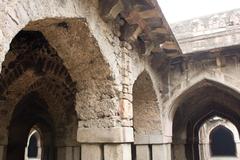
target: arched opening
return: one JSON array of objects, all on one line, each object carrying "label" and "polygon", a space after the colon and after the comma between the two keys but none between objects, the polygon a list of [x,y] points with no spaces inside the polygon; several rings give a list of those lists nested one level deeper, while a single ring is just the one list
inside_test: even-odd
[{"label": "arched opening", "polygon": [[[199,159],[202,160],[222,157],[229,158],[235,158],[239,157],[237,151],[238,149],[239,151],[239,134],[238,130],[234,124],[229,120],[226,118],[222,118],[219,113],[219,116],[214,115],[209,118],[209,116],[206,117],[204,122],[202,123],[200,128],[198,129],[199,147]],[[216,150],[218,152],[213,152],[213,147]],[[217,154],[220,152],[218,151],[222,151],[221,154]],[[224,153],[227,151],[228,154]]]},{"label": "arched opening", "polygon": [[133,88],[133,121],[134,135],[135,139],[134,142],[135,146],[133,146],[133,159],[138,159],[143,156],[143,154],[150,158],[148,153],[150,153],[152,143],[150,139],[154,137],[160,137],[161,132],[161,128],[160,109],[158,105],[157,97],[155,92],[151,78],[148,73],[144,70],[139,76],[135,82]]},{"label": "arched opening", "polygon": [[152,81],[149,75],[145,70],[138,78],[135,82],[133,88],[133,117],[134,129],[135,135],[144,135],[155,134],[159,134],[161,130],[160,125],[161,127],[160,115],[160,111],[157,100],[156,94],[153,87]]},{"label": "arched opening", "polygon": [[234,137],[232,132],[228,129],[225,127],[220,125],[212,130],[210,134],[210,144],[211,152],[212,156],[236,156],[236,145],[234,141]]},{"label": "arched opening", "polygon": [[33,127],[30,132],[28,138],[27,145],[25,149],[25,160],[32,160],[30,159],[37,160],[41,160],[42,150],[42,143],[41,136],[39,132],[39,129],[36,129],[36,127]]},{"label": "arched opening", "polygon": [[178,106],[175,113],[173,120],[173,137],[172,154],[174,160],[200,160],[199,149],[199,131],[202,125],[210,118],[215,116],[219,116],[229,120],[235,125],[238,130],[240,129],[240,125],[238,121],[240,114],[239,106],[240,102],[238,94],[234,91],[229,88],[218,83],[212,81],[204,80],[194,86],[182,94],[178,100]]},{"label": "arched opening", "polygon": [[[8,114],[8,141],[6,157],[7,160],[13,160],[17,159],[21,160],[28,159],[32,159],[37,155],[37,159],[51,160],[56,159],[58,147],[68,145],[76,145],[76,136],[74,140],[73,134],[76,130],[77,119],[74,106],[75,102],[75,95],[76,91],[74,83],[67,69],[63,64],[63,60],[58,55],[55,49],[50,45],[41,32],[37,31],[20,31],[12,41],[9,52],[7,54],[3,63],[2,68],[0,82],[0,94],[6,105],[5,108]],[[29,136],[35,127],[35,132],[30,138]],[[36,146],[36,140],[38,140]]]},{"label": "arched opening", "polygon": [[28,150],[28,155],[27,153],[28,158],[37,158],[38,152],[38,148],[37,141],[38,141],[36,136],[35,135],[31,135],[31,137],[29,137],[29,143],[27,147],[28,147],[27,152]]},{"label": "arched opening", "polygon": [[[23,159],[27,160],[36,157],[39,159],[44,159],[49,160],[54,159],[54,126],[52,118],[47,110],[48,106],[44,100],[40,98],[38,93],[34,92],[36,93],[31,93],[27,95],[19,102],[15,108],[10,124],[8,141],[7,156],[7,160],[19,159]],[[42,129],[42,139],[40,143],[40,137],[39,132],[36,132],[36,130],[31,131],[34,126],[38,126],[40,131]],[[37,150],[42,146],[44,147],[40,150]]]}]

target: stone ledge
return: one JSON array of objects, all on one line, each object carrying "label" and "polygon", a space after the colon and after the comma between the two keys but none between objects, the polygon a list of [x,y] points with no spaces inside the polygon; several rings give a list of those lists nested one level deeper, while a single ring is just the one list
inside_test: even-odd
[{"label": "stone ledge", "polygon": [[78,128],[77,135],[77,141],[80,143],[120,143],[127,143],[132,142],[134,141],[133,134],[133,129],[130,127],[118,127],[114,128]]},{"label": "stone ledge", "polygon": [[172,142],[171,137],[167,137],[159,134],[160,135],[135,135],[135,139],[134,144],[141,144],[139,145],[148,144],[163,144],[170,143]]}]

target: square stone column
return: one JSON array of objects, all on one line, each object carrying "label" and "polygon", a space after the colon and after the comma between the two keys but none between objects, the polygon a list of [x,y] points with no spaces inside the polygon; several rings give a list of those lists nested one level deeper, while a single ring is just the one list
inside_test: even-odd
[{"label": "square stone column", "polygon": [[133,135],[133,129],[130,127],[114,127],[112,128],[78,128],[78,132],[77,139],[78,141],[81,145],[81,160],[130,160],[132,159],[131,152],[131,144],[134,140]]},{"label": "square stone column", "polygon": [[104,147],[104,160],[132,160],[131,151],[131,144],[105,144]]},{"label": "square stone column", "polygon": [[136,160],[150,160],[151,156],[150,154],[151,154],[150,150],[150,146],[148,145],[136,145]]},{"label": "square stone column", "polygon": [[97,144],[82,144],[81,147],[81,160],[103,160],[103,155],[102,148],[101,146],[103,145]]},{"label": "square stone column", "polygon": [[0,160],[5,160],[6,158],[6,146],[2,145],[0,147]]},{"label": "square stone column", "polygon": [[74,146],[72,147],[58,147],[57,150],[57,159],[60,160],[80,160],[80,146],[78,147],[79,146]]},{"label": "square stone column", "polygon": [[152,145],[152,160],[171,160],[171,145],[169,144],[156,144]]}]

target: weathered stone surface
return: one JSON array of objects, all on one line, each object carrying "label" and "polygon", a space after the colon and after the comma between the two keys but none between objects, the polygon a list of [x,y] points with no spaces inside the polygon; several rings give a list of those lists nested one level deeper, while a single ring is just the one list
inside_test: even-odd
[{"label": "weathered stone surface", "polygon": [[81,158],[83,160],[103,160],[102,148],[101,145],[95,144],[82,144],[81,147],[81,153],[82,151]]},{"label": "weathered stone surface", "polygon": [[208,50],[228,46],[239,45],[239,41],[240,37],[239,32],[240,19],[239,14],[240,13],[239,8],[235,10],[209,15],[173,24],[171,24],[173,32],[175,34],[183,53],[192,53],[192,52]]},{"label": "weathered stone surface", "polygon": [[[118,128],[89,128],[91,129],[83,128],[78,128],[78,133],[77,138],[78,142],[83,143],[127,143],[132,142],[134,141],[133,136],[133,129],[129,127],[120,127]],[[112,136],[109,136],[110,135]]]},{"label": "weathered stone surface", "polygon": [[[231,17],[228,24],[213,17],[209,23],[210,28],[215,31],[213,35],[218,37],[191,35],[193,41],[198,40],[194,46],[186,45],[187,49],[194,50],[201,38],[208,39],[200,42],[217,47],[216,43],[224,43],[220,48],[185,55],[181,55],[181,51],[164,17],[159,8],[156,0],[104,0],[100,1],[94,0],[60,0],[44,0],[34,1],[26,0],[16,1],[0,1],[0,60],[1,64],[0,87],[0,144],[6,148],[0,147],[0,160],[3,153],[15,160],[23,154],[30,129],[36,125],[42,134],[46,146],[53,149],[49,152],[49,156],[56,155],[58,160],[104,160],[131,160],[131,155],[135,156],[133,145],[137,145],[136,150],[137,159],[170,160],[172,155],[174,160],[185,160],[197,151],[191,149],[195,143],[197,126],[201,125],[200,121],[207,115],[218,114],[230,119],[239,129],[239,103],[240,84],[239,79],[239,46],[228,46],[234,44],[238,45],[238,36],[235,29],[239,26],[237,14]],[[196,35],[204,30],[204,25],[200,22],[192,30]],[[195,26],[195,22],[189,25]],[[17,148],[14,144],[20,144]],[[222,41],[229,39],[226,43]],[[51,141],[53,136],[55,141]],[[191,147],[186,149],[186,145]]]},{"label": "weathered stone surface", "polygon": [[136,160],[150,160],[151,154],[150,156],[151,152],[150,154],[150,149],[149,145],[136,145]]},{"label": "weathered stone surface", "polygon": [[131,152],[131,145],[129,144],[108,144],[104,145],[104,160],[130,160],[132,159]]}]

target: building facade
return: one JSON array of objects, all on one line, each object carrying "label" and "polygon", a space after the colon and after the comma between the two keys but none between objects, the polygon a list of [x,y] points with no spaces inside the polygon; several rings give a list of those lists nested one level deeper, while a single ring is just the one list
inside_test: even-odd
[{"label": "building facade", "polygon": [[[190,51],[182,47],[186,40],[178,43],[156,0],[46,0],[0,0],[0,59],[1,65],[0,88],[0,160],[163,160],[196,160],[200,158],[199,145],[202,141],[200,130],[210,119],[216,116],[226,119],[235,127],[234,133],[240,129],[239,119],[240,113],[240,82],[238,74],[240,70],[240,46],[236,43],[238,36],[228,38],[228,45],[223,45],[212,48],[202,45],[201,49]],[[195,33],[204,26],[199,27],[190,31]],[[239,25],[235,16],[233,27]],[[210,26],[217,27],[215,21],[211,21]],[[186,50],[192,54],[183,54]],[[201,43],[196,38],[194,43]],[[223,40],[216,40],[212,40],[217,43]]]}]

